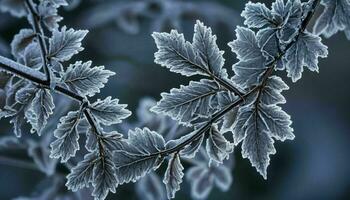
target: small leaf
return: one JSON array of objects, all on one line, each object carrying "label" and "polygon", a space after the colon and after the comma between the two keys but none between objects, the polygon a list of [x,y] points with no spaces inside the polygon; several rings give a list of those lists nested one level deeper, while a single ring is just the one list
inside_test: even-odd
[{"label": "small leaf", "polygon": [[260,3],[255,3],[249,2],[245,4],[245,9],[242,13],[241,16],[245,18],[244,24],[251,28],[261,28],[261,27],[274,24],[272,12],[265,6],[267,5]]},{"label": "small leaf", "polygon": [[179,34],[177,31],[173,30],[169,33],[153,33],[152,35],[159,51],[155,53],[155,63],[159,64],[164,67],[168,68],[172,72],[179,73],[185,76],[191,76],[199,74],[202,75],[206,75],[208,70],[202,64],[203,62],[198,55],[191,43],[186,41],[183,34]]},{"label": "small leaf", "polygon": [[240,61],[232,66],[235,73],[235,75],[232,79],[235,83],[244,88],[248,88],[255,85],[259,83],[262,76],[265,72],[267,68],[265,65],[265,58],[262,53],[258,44],[255,34],[252,30],[245,28],[241,27],[237,27],[236,32],[237,39],[229,43],[230,48],[231,47],[232,51],[236,53],[238,58]]},{"label": "small leaf", "polygon": [[79,150],[79,142],[78,144],[79,134],[77,128],[81,115],[81,112],[77,111],[70,111],[67,116],[61,118],[58,126],[54,133],[54,135],[57,139],[53,142],[51,144],[51,153],[50,157],[53,158],[61,158],[61,162],[67,162],[69,158],[75,156],[76,151]]},{"label": "small leaf", "polygon": [[317,36],[307,32],[304,33],[301,33],[297,41],[293,45],[286,53],[285,57],[285,65],[288,73],[288,77],[291,77],[293,82],[295,82],[301,78],[304,67],[305,66],[312,71],[319,71],[318,64],[318,57],[326,58],[328,54],[327,46],[321,43],[321,38]]},{"label": "small leaf", "polygon": [[109,125],[121,123],[122,120],[125,119],[131,115],[130,111],[126,109],[127,105],[125,104],[119,104],[119,100],[117,99],[111,99],[111,97],[107,97],[106,99],[102,100],[99,99],[89,107],[91,112],[97,120],[101,123],[105,125]]},{"label": "small leaf", "polygon": [[76,166],[72,168],[70,173],[67,177],[67,180],[66,185],[68,189],[73,191],[74,192],[75,192],[85,187],[89,187],[89,186],[93,179],[93,172],[94,166],[98,159],[98,158],[95,152],[93,152],[85,155],[83,160],[79,162]]},{"label": "small leaf", "polygon": [[33,131],[37,132],[40,137],[42,131],[45,127],[47,123],[47,121],[50,115],[53,114],[53,110],[55,106],[53,100],[52,95],[51,95],[49,90],[45,89],[40,89],[36,94],[29,108],[26,113],[26,117],[32,126]]},{"label": "small leaf", "polygon": [[213,36],[211,28],[206,27],[203,23],[198,20],[197,20],[196,24],[194,30],[195,28],[193,39],[193,46],[199,53],[199,55],[203,61],[203,63],[208,70],[213,74],[218,77],[226,77],[227,75],[226,70],[223,70],[222,68],[225,62],[225,58],[224,60],[223,55],[224,52],[219,49],[216,43],[217,38],[214,34]]},{"label": "small leaf", "polygon": [[41,18],[41,20],[48,29],[52,31],[53,30],[57,29],[59,27],[58,22],[59,22],[64,18],[58,15],[57,7],[57,4],[52,4],[52,2],[46,1],[41,1],[39,5],[38,6],[38,14]]},{"label": "small leaf", "polygon": [[210,159],[210,162],[215,161],[219,163],[222,163],[224,159],[228,158],[229,154],[233,152],[233,145],[228,141],[226,139],[218,129],[217,125],[213,125],[210,129],[209,131],[209,135],[206,144],[206,148],[208,155]]},{"label": "small leaf", "polygon": [[42,68],[43,64],[42,62],[41,51],[38,43],[37,42],[33,42],[25,48],[23,57],[24,63],[27,66],[31,68],[38,69]]},{"label": "small leaf", "polygon": [[164,179],[163,181],[166,186],[168,200],[169,199],[175,198],[175,194],[179,189],[180,191],[180,184],[182,183],[182,179],[184,175],[183,171],[184,169],[184,167],[182,166],[179,154],[175,153],[177,154],[174,154],[170,160],[169,160],[167,169],[165,173]]},{"label": "small leaf", "polygon": [[71,90],[76,91],[82,95],[94,96],[97,93],[99,93],[101,88],[103,88],[105,83],[107,83],[109,77],[115,74],[115,73],[108,70],[105,70],[103,66],[95,67],[91,68],[91,61],[83,63],[79,61],[74,64],[69,66],[65,74],[63,75],[62,80]]},{"label": "small leaf", "polygon": [[19,55],[23,54],[24,51],[28,45],[32,43],[32,42],[35,37],[35,35],[32,29],[21,29],[19,33],[15,35],[11,43],[11,49],[12,55],[18,58],[19,56]]},{"label": "small leaf", "polygon": [[52,38],[49,41],[49,57],[54,58],[60,61],[66,61],[70,60],[72,56],[83,50],[83,47],[81,47],[81,42],[84,38],[88,32],[89,31],[81,30],[76,31],[73,29],[67,29],[65,26],[61,28],[61,32],[57,29],[54,30]]},{"label": "small leaf", "polygon": [[152,107],[151,111],[158,113],[163,113],[180,122],[180,124],[191,125],[190,122],[194,120],[198,117],[210,117],[211,101],[220,90],[217,84],[213,81],[203,79],[199,82],[191,81],[188,86],[181,86],[180,89],[173,89],[168,93],[161,93],[162,100],[158,102],[156,106]]},{"label": "small leaf", "polygon": [[208,197],[213,187],[214,182],[214,178],[215,177],[210,174],[209,169],[202,166],[194,166],[196,167],[191,167],[186,174],[186,178],[191,184],[191,195],[193,199],[204,199]]},{"label": "small leaf", "polygon": [[120,184],[127,183],[131,181],[135,181],[146,175],[149,172],[154,169],[158,168],[163,159],[159,156],[159,152],[165,149],[165,143],[163,137],[157,133],[149,130],[148,128],[140,129],[136,128],[135,131],[129,131],[128,138],[126,141],[120,142],[119,148],[115,150],[113,155],[114,161],[116,168],[116,173]]}]

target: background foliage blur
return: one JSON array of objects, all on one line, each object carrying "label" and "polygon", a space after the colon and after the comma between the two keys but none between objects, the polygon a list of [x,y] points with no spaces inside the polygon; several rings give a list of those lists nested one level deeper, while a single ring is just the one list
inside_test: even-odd
[{"label": "background foliage blur", "polygon": [[[234,180],[230,189],[226,194],[215,188],[208,199],[295,199],[299,200],[318,199],[350,199],[350,129],[350,97],[348,80],[350,72],[350,42],[340,33],[324,41],[329,48],[329,57],[320,61],[320,74],[307,72],[303,74],[303,79],[294,84],[287,79],[291,89],[284,92],[288,103],[283,107],[292,117],[296,139],[276,146],[278,153],[272,157],[271,164],[268,170],[268,180],[264,181],[250,165],[249,161],[241,158],[239,146],[235,151],[233,174]],[[182,84],[186,84],[189,80],[173,73],[153,63],[153,53],[157,50],[150,34],[154,31],[168,31],[173,27],[185,33],[186,38],[190,40],[192,36],[193,26],[197,18],[212,27],[213,31],[218,37],[218,46],[225,51],[226,66],[231,73],[231,65],[237,60],[226,44],[235,38],[234,28],[242,22],[240,15],[246,1],[224,0],[209,1],[197,0],[178,1],[172,0],[159,0],[163,3],[152,3],[148,1],[116,0],[86,0],[79,2],[74,0],[71,7],[60,12],[64,19],[61,23],[70,27],[91,30],[84,43],[85,51],[72,59],[91,59],[95,65],[104,65],[109,69],[117,73],[97,97],[113,96],[128,104],[130,109],[135,113],[140,100],[144,97],[160,98],[160,93]],[[0,162],[0,199],[10,199],[20,196],[27,196],[34,191],[35,187],[45,175],[33,170],[16,167]],[[24,19],[19,20],[7,14],[0,14],[0,54],[11,57],[8,48],[13,36],[22,27],[29,26]],[[138,199],[131,184],[119,186],[116,195],[108,197],[123,199]],[[0,123],[0,136],[12,134],[11,125],[3,119]],[[176,199],[189,199],[189,184],[184,182]],[[258,0],[270,5],[272,0]],[[128,120],[136,121],[136,114]]]}]

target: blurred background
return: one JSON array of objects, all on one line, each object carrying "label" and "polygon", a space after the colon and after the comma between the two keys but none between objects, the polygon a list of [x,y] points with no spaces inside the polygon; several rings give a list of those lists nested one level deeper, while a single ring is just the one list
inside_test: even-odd
[{"label": "blurred background", "polygon": [[[214,187],[208,199],[220,199],[277,200],[281,199],[306,200],[341,200],[350,199],[350,89],[349,79],[350,69],[350,43],[341,32],[329,39],[322,39],[329,48],[329,58],[319,60],[320,74],[304,71],[302,80],[294,84],[282,73],[283,79],[289,83],[291,89],[284,93],[288,103],[282,106],[292,117],[296,137],[294,141],[276,142],[277,155],[272,156],[266,181],[256,172],[247,159],[242,159],[239,146],[234,153],[233,182],[228,192],[223,192]],[[167,70],[153,63],[156,47],[151,36],[152,31],[168,31],[174,27],[185,34],[187,40],[192,40],[193,28],[196,18],[211,26],[217,36],[220,49],[225,50],[226,67],[231,74],[231,65],[236,62],[235,55],[229,50],[227,43],[235,38],[235,27],[243,23],[240,14],[247,1],[227,0],[189,0],[185,1],[173,0],[148,1],[118,0],[85,0],[81,2],[74,0],[69,8],[59,10],[64,19],[60,24],[79,29],[86,29],[90,31],[84,43],[85,50],[71,60],[92,60],[95,65],[105,65],[107,69],[114,71],[117,75],[111,78],[106,87],[96,98],[112,96],[129,105],[129,109],[135,113],[142,98],[149,97],[159,100],[161,92],[167,92],[172,88],[187,84],[189,80]],[[32,195],[43,182],[44,174],[25,166],[17,167],[9,161],[0,160],[0,200]],[[0,54],[10,57],[9,44],[20,28],[29,27],[27,20],[14,18],[7,14],[0,13]],[[116,195],[110,195],[108,199],[138,199],[131,183],[118,187]],[[184,181],[176,199],[189,199],[190,191],[189,183]],[[11,126],[6,119],[0,122],[0,136],[12,135]],[[134,115],[128,119],[130,123],[137,121],[138,116]],[[26,154],[17,154],[18,158],[29,160]],[[271,0],[258,0],[270,6]]]}]

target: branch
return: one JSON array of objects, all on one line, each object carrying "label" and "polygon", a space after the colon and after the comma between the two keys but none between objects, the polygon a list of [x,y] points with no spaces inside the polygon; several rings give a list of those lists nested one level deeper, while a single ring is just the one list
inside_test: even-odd
[{"label": "branch", "polygon": [[51,81],[51,77],[48,65],[47,52],[47,47],[45,42],[43,29],[41,25],[41,19],[36,10],[34,7],[32,0],[25,0],[26,6],[29,13],[33,20],[33,22],[32,26],[37,38],[39,45],[42,59],[44,72],[46,76],[46,80],[49,84]]},{"label": "branch", "polygon": [[[307,15],[303,21],[298,33],[295,37],[286,47],[281,53],[274,58],[274,60],[267,64],[268,67],[263,76],[263,79],[261,83],[245,94],[241,95],[239,99],[220,111],[214,114],[210,121],[208,123],[198,130],[196,134],[174,147],[163,151],[157,155],[165,156],[169,155],[173,153],[181,151],[183,148],[200,137],[209,130],[213,123],[215,123],[220,120],[223,116],[237,106],[244,102],[244,98],[245,99],[256,92],[258,92],[258,96],[257,101],[258,103],[260,100],[260,96],[262,91],[265,86],[268,79],[272,74],[275,68],[277,62],[284,56],[288,49],[290,49],[297,40],[300,34],[305,31],[305,30],[313,16],[315,12],[316,8],[319,4],[321,0],[313,0],[312,5]],[[149,156],[155,156],[154,154]]]}]

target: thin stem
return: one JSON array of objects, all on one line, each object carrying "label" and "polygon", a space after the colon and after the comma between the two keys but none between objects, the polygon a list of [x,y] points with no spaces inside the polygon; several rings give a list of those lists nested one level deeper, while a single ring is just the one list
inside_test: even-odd
[{"label": "thin stem", "polygon": [[[256,101],[259,103],[262,91],[265,86],[268,79],[272,74],[278,61],[286,54],[287,50],[291,48],[295,43],[301,33],[305,31],[306,28],[313,16],[316,8],[320,2],[320,0],[314,0],[310,10],[305,18],[302,22],[301,28],[299,30],[299,34],[295,36],[295,40],[292,40],[286,47],[283,52],[276,56],[274,60],[271,63],[267,64],[268,67],[264,74],[262,79],[261,84],[255,87],[247,93],[243,95],[237,100],[230,105],[213,115],[210,121],[205,125],[199,129],[198,129],[196,134],[174,147],[163,151],[159,153],[161,156],[167,156],[173,153],[181,151],[184,147],[188,145],[192,142],[196,140],[209,130],[213,123],[215,123],[220,120],[223,116],[237,106],[244,102],[244,98],[245,99],[256,92],[258,92],[258,97]],[[149,156],[155,156],[154,154]]]},{"label": "thin stem", "polygon": [[51,81],[51,76],[48,65],[47,52],[47,48],[45,40],[45,37],[43,29],[41,25],[41,19],[37,12],[37,11],[34,7],[32,0],[25,0],[28,12],[30,13],[32,20],[33,18],[33,22],[32,26],[37,38],[39,44],[42,60],[44,72],[46,76],[46,80],[49,84]]}]

